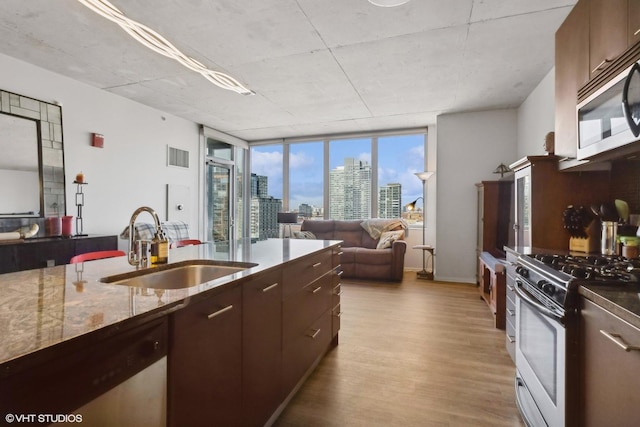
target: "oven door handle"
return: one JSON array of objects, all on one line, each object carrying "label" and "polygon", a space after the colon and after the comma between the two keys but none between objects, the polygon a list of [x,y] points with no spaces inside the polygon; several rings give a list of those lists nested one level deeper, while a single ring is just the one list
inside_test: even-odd
[{"label": "oven door handle", "polygon": [[557,312],[552,310],[537,302],[526,290],[522,288],[522,284],[521,280],[516,279],[515,284],[516,285],[514,289],[516,294],[525,302],[531,306],[542,314],[559,322],[562,323],[564,319],[563,315]]}]

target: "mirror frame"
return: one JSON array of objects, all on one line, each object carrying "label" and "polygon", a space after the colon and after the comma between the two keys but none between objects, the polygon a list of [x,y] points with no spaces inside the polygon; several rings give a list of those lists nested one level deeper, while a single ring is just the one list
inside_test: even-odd
[{"label": "mirror frame", "polygon": [[36,215],[0,215],[0,218],[31,218],[55,216],[66,216],[66,202],[63,135],[62,126],[62,111],[61,106],[10,92],[0,89],[0,112],[36,121],[38,133],[38,152],[40,168],[40,213]]}]

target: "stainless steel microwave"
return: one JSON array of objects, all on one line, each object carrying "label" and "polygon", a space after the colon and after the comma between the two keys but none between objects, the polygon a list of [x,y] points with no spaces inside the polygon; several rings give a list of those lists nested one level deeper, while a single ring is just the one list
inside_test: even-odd
[{"label": "stainless steel microwave", "polygon": [[[614,149],[634,143],[640,139],[640,63],[633,64],[587,98],[577,106],[578,138],[577,159],[582,160],[589,159]],[[637,150],[640,151],[640,143]]]}]

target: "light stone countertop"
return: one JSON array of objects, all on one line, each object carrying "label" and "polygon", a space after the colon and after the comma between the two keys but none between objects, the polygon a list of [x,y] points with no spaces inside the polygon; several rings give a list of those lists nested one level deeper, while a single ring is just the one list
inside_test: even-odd
[{"label": "light stone countertop", "polygon": [[91,333],[111,329],[117,331],[121,324],[132,324],[165,315],[204,297],[204,293],[225,285],[231,285],[238,280],[339,244],[340,241],[307,240],[299,239],[271,239],[255,242],[245,239],[233,243],[230,249],[228,244],[207,244],[171,249],[169,255],[169,264],[190,260],[212,260],[256,263],[255,267],[186,289],[168,290],[157,290],[102,283],[100,279],[107,276],[136,271],[135,267],[129,265],[126,257],[121,257],[5,274],[0,274],[0,371],[9,370],[11,363],[25,356]]}]

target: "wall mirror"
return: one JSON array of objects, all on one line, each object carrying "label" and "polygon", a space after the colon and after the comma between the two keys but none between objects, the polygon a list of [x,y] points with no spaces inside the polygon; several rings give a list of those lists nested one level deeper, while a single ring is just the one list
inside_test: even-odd
[{"label": "wall mirror", "polygon": [[4,184],[0,190],[0,218],[61,216],[66,214],[65,197],[65,181],[63,147],[61,106],[0,90],[0,165],[0,179]]}]

